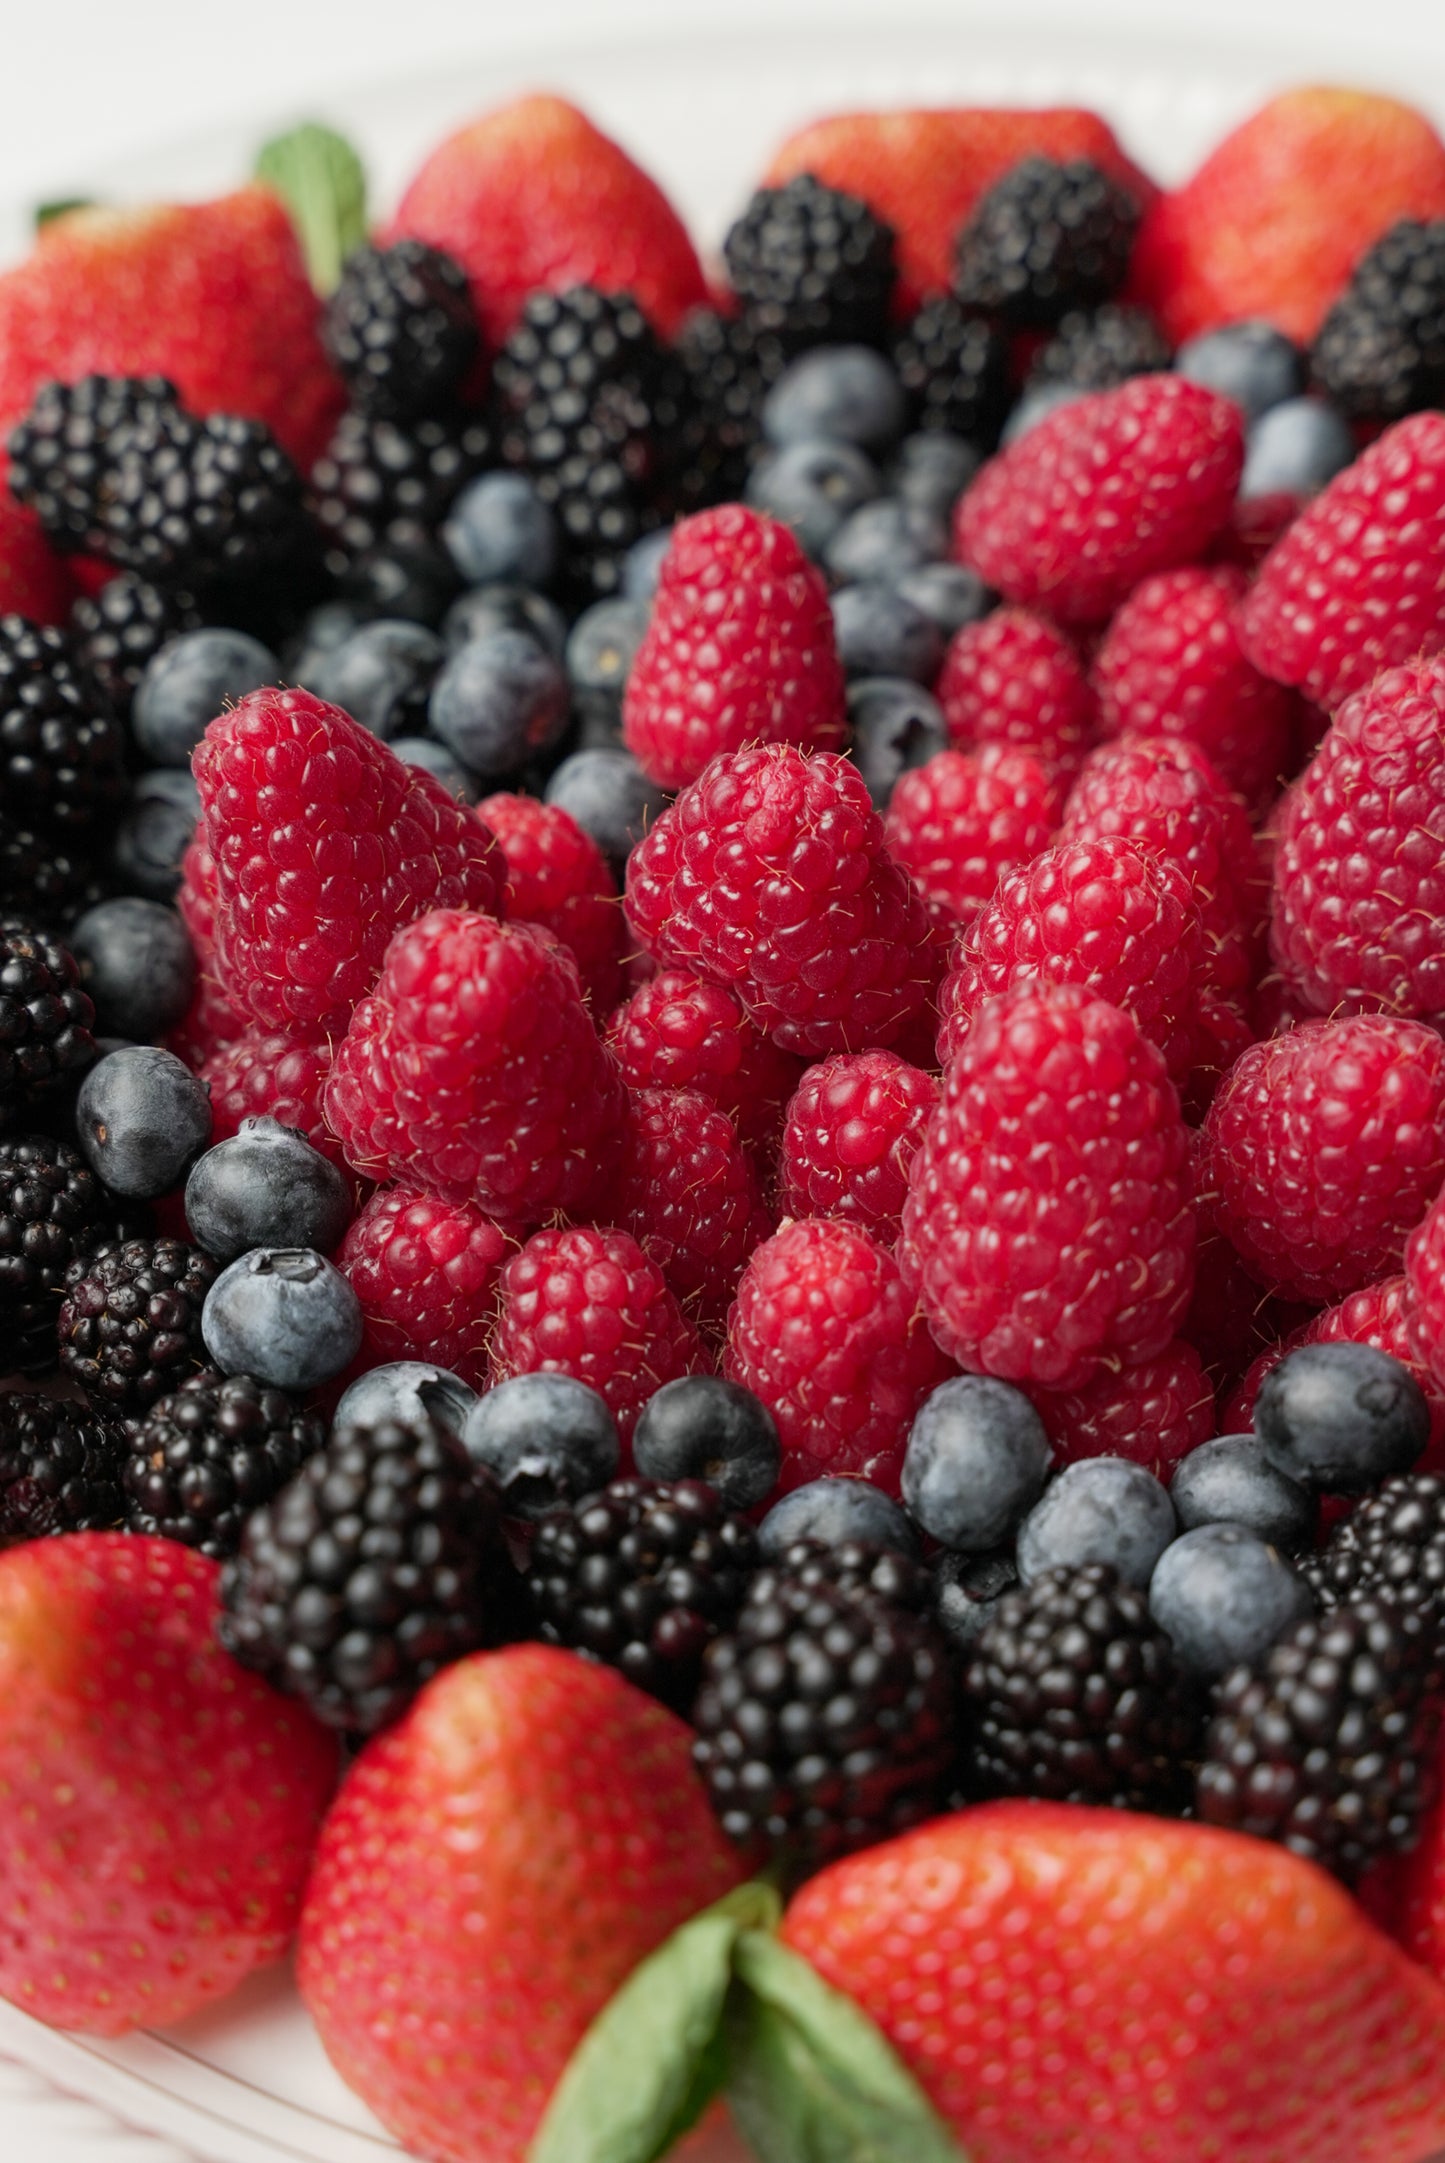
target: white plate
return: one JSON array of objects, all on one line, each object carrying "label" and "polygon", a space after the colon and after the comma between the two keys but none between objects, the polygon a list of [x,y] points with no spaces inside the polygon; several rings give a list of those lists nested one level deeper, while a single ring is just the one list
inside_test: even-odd
[{"label": "white plate", "polygon": [[[1332,57],[1316,34],[1303,54],[1235,36],[1228,50],[1172,42],[1135,26],[1111,32],[1092,7],[1090,29],[965,23],[955,6],[878,7],[873,22],[841,19],[826,28],[788,26],[785,0],[767,30],[709,27],[561,41],[527,49],[497,29],[493,60],[326,101],[328,115],[362,145],[384,205],[443,131],[508,94],[545,85],[575,96],[657,173],[708,242],[715,241],[775,142],[791,127],[827,111],[859,105],[1073,102],[1100,107],[1146,166],[1165,179],[1177,177],[1273,87],[1328,74]],[[219,2009],[173,2030],[108,2044],[52,2032],[0,2001],[0,2157],[14,2163],[379,2163],[402,2152],[331,2070],[283,1970],[271,1970]],[[109,173],[75,175],[119,196],[220,191],[245,171],[256,140],[288,117],[284,92],[275,111],[257,113],[255,124],[169,147]],[[1445,27],[1421,17],[1428,52],[1375,52],[1370,72],[1445,117]],[[703,2141],[689,2163],[736,2163],[741,2151],[724,2137]],[[20,209],[0,219],[0,256],[24,242]],[[1336,55],[1336,67],[1359,79],[1355,61]]]}]

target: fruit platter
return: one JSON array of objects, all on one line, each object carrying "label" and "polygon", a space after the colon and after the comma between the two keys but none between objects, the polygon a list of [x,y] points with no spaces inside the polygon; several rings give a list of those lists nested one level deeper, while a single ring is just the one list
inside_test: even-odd
[{"label": "fruit platter", "polygon": [[1296,83],[1229,110],[1183,165],[1103,99],[804,100],[704,231],[571,85],[487,100],[421,140],[394,188],[332,124],[271,133],[211,192],[47,205],[0,294],[0,2151],[93,2163],[127,2139],[148,2163],[662,2163],[1197,2163],[1438,2163],[1445,2150],[1445,142],[1430,114],[1384,91]]}]

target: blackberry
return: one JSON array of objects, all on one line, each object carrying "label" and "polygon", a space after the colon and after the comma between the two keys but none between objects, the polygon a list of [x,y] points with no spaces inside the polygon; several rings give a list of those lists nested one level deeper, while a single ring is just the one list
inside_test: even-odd
[{"label": "blackberry", "polygon": [[465,271],[451,257],[417,239],[403,239],[386,248],[363,244],[348,257],[339,283],[326,307],[322,335],[329,356],[346,382],[353,406],[376,417],[405,422],[448,407],[481,354],[481,334]]},{"label": "blackberry", "polygon": [[1426,223],[1402,219],[1365,253],[1322,325],[1311,357],[1312,381],[1351,419],[1389,423],[1414,411],[1445,403],[1445,219]]},{"label": "blackberry", "polygon": [[1406,1610],[1434,1617],[1441,1644],[1445,1650],[1445,1476],[1419,1473],[1393,1478],[1359,1503],[1319,1551],[1303,1559],[1299,1566],[1323,1611],[1329,1611],[1364,1598],[1381,1597]]},{"label": "blackberry", "polygon": [[1128,1809],[1169,1811],[1186,1803],[1203,1724],[1203,1702],[1178,1669],[1169,1641],[1151,1620],[1146,1593],[1122,1582],[1111,1565],[1049,1570],[1028,1586],[1004,1593],[976,1638],[963,1682],[975,1718],[974,1783],[981,1794],[1031,1797]]},{"label": "blackberry", "polygon": [[0,1140],[0,1342],[5,1346],[5,1367],[26,1371],[54,1366],[57,1356],[57,1328],[63,1286],[68,1268],[115,1237],[114,1203],[71,1145],[39,1134]]},{"label": "blackberry", "polygon": [[237,1659],[304,1701],[329,1726],[359,1735],[373,1733],[401,1714],[424,1682],[448,1662],[507,1635],[517,1612],[517,1587],[502,1537],[500,1494],[489,1474],[473,1465],[460,1441],[429,1424],[388,1422],[336,1431],[275,1498],[247,1519],[238,1555],[224,1566],[219,1640]]},{"label": "blackberry", "polygon": [[172,592],[129,571],[108,580],[95,596],[81,596],[71,608],[70,629],[78,659],[120,714],[128,713],[133,695],[151,659],[173,638],[200,625],[200,614],[191,598],[178,590]]},{"label": "blackberry", "polygon": [[101,692],[81,671],[65,633],[14,614],[0,615],[0,803],[12,820],[67,838],[84,837],[114,816],[126,794],[124,730]]},{"label": "blackberry", "polygon": [[776,339],[788,357],[816,344],[885,343],[896,276],[895,234],[861,199],[828,187],[806,172],[778,188],[759,189],[723,241],[729,280],[757,331]]},{"label": "blackberry", "polygon": [[42,834],[0,812],[0,913],[20,912],[33,925],[66,931],[83,912],[112,892],[112,880],[77,843]]},{"label": "blackberry", "polygon": [[776,1852],[792,1870],[807,1870],[920,1822],[943,1806],[955,1764],[954,1695],[947,1648],[928,1612],[927,1572],[896,1551],[832,1549],[801,1541],[754,1577],[733,1630],[709,1645],[694,1713],[696,1762],[724,1831],[744,1849]]},{"label": "blackberry", "polygon": [[139,1415],[206,1363],[201,1331],[201,1313],[206,1294],[219,1273],[218,1265],[197,1248],[172,1238],[112,1240],[70,1264],[58,1326],[62,1370],[99,1408],[129,1415]]},{"label": "blackberry", "polygon": [[121,1424],[96,1417],[86,1407],[27,1392],[0,1393],[0,1547],[31,1539],[72,1532],[108,1529],[118,1524],[125,1510],[119,1476],[128,1441]]},{"label": "blackberry", "polygon": [[1434,1801],[1442,1674],[1430,1621],[1383,1598],[1368,1597],[1299,1623],[1269,1651],[1258,1671],[1238,1667],[1220,1683],[1198,1783],[1198,1815],[1211,1823],[1276,1841],[1351,1880],[1381,1856],[1413,1846],[1424,1814]]},{"label": "blackberry", "polygon": [[760,328],[752,315],[725,316],[710,308],[698,308],[689,315],[680,334],[677,350],[689,380],[692,410],[687,417],[680,461],[679,497],[690,508],[736,499],[741,493],[752,457],[762,441],[761,411],[767,393],[783,372],[789,355],[776,335]]},{"label": "blackberry", "polygon": [[1140,218],[1139,206],[1128,190],[1086,158],[1060,163],[1036,154],[1014,165],[984,194],[958,237],[954,287],[959,299],[971,308],[995,314],[1016,328],[1046,328],[1074,309],[1092,309],[1110,298],[1124,282]]},{"label": "blackberry", "polygon": [[990,449],[995,444],[1009,405],[1007,344],[992,325],[947,293],[927,298],[892,344],[893,365],[912,405],[915,428],[946,431]]},{"label": "blackberry", "polygon": [[41,385],[27,414],[11,431],[7,441],[10,492],[37,515],[53,545],[63,553],[105,554],[100,523],[111,478],[112,444],[127,431],[154,428],[176,405],[175,387],[164,377],[120,377],[95,374],[68,385],[52,380]]},{"label": "blackberry", "polygon": [[127,1531],[173,1539],[219,1560],[236,1553],[248,1514],[271,1500],[325,1441],[325,1423],[284,1391],[266,1387],[245,1373],[224,1377],[205,1368],[154,1404],[141,1420],[130,1423],[121,1475]]},{"label": "blackberry", "polygon": [[0,922],[0,1134],[14,1127],[25,1109],[55,1094],[68,1078],[93,1062],[97,1049],[90,1029],[95,1017],[92,1002],[79,987],[79,971],[73,955],[57,941],[38,932]]},{"label": "blackberry", "polygon": [[405,425],[349,410],[341,416],[325,451],[312,469],[309,484],[311,510],[322,535],[327,570],[340,579],[379,550],[435,547],[435,535],[462,486],[494,463],[493,437],[484,419],[456,414],[428,417]]},{"label": "blackberry", "polygon": [[705,1646],[735,1620],[758,1555],[755,1534],[745,1518],[726,1512],[715,1489],[698,1480],[665,1483],[629,1477],[550,1515],[537,1527],[528,1573],[542,1637],[620,1670],[629,1680],[685,1713],[697,1688]]},{"label": "blackberry", "polygon": [[1063,317],[1053,338],[1037,353],[1025,388],[1031,392],[1047,386],[1061,385],[1087,391],[1114,388],[1135,375],[1169,370],[1172,352],[1152,314],[1140,307],[1108,303],[1091,313],[1075,312]]}]

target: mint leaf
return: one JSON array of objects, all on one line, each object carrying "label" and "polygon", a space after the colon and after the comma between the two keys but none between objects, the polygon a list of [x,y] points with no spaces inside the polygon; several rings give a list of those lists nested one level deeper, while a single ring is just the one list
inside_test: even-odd
[{"label": "mint leaf", "polygon": [[313,287],[324,296],[335,290],[345,258],[366,237],[366,177],[359,155],[343,137],[319,123],[306,123],[265,143],[255,161],[254,176],[272,187],[283,198],[300,238]]},{"label": "mint leaf", "polygon": [[74,196],[43,202],[34,207],[33,220],[37,232],[54,220],[75,211],[95,207],[95,199],[87,196]]}]

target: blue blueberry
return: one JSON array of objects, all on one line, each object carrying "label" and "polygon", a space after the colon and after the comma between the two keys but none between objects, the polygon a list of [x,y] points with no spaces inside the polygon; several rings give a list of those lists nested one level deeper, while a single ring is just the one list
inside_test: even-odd
[{"label": "blue blueberry", "polygon": [[460,491],[442,528],[442,539],[461,577],[470,585],[509,581],[533,588],[546,587],[556,573],[559,557],[559,536],[555,518],[526,475],[496,470],[481,475]]},{"label": "blue blueberry", "polygon": [[191,1001],[196,981],[196,960],[186,926],[174,908],[154,900],[130,896],[103,901],[82,914],[67,940],[78,964],[83,985],[94,1004],[100,1029],[138,1041],[156,1039],[181,1022]]},{"label": "blue blueberry", "polygon": [[937,624],[895,587],[878,581],[842,587],[832,596],[831,605],[839,659],[850,676],[900,676],[923,683],[932,683],[941,665],[945,641]]},{"label": "blue blueberry", "polygon": [[270,1386],[298,1392],[314,1388],[342,1372],[361,1350],[364,1318],[351,1284],[321,1254],[307,1248],[270,1248],[254,1249],[228,1264],[211,1288],[202,1311],[202,1337],[210,1357],[223,1374],[245,1373]]},{"label": "blue blueberry", "polygon": [[448,648],[453,651],[503,630],[526,632],[559,661],[563,659],[568,633],[566,620],[553,600],[522,585],[504,582],[475,587],[461,594],[448,610],[441,630]]},{"label": "blue blueberry", "polygon": [[764,438],[780,448],[821,437],[871,450],[884,449],[904,435],[909,403],[895,369],[878,351],[864,345],[816,346],[792,362],[769,391],[761,408]]},{"label": "blue blueberry", "polygon": [[211,1136],[210,1092],[176,1055],[153,1046],[133,1046],[109,1053],[88,1071],[77,1095],[76,1114],[77,1144],[93,1170],[111,1190],[129,1199],[150,1200],[176,1187]]},{"label": "blue blueberry", "polygon": [[917,1556],[919,1546],[916,1530],[900,1506],[868,1481],[827,1476],[798,1487],[780,1499],[764,1517],[759,1528],[759,1548],[765,1560],[776,1560],[796,1541],[808,1539],[832,1548],[856,1541]]},{"label": "blue blueberry", "polygon": [[114,866],[128,889],[158,902],[172,901],[181,883],[183,855],[193,836],[199,812],[199,791],[189,769],[154,768],[136,779],[129,804],[118,826],[113,852]]},{"label": "blue blueberry", "polygon": [[307,615],[296,635],[283,650],[281,680],[315,692],[314,678],[322,661],[365,622],[371,620],[367,611],[354,601],[333,600],[320,604]]},{"label": "blue blueberry", "polygon": [[1177,1534],[1174,1509],[1165,1487],[1144,1467],[1123,1458],[1096,1457],[1068,1465],[1049,1486],[1020,1529],[1017,1552],[1019,1574],[1026,1586],[1053,1568],[1075,1569],[1089,1563],[1112,1564],[1126,1584],[1147,1587],[1158,1559]]},{"label": "blue blueberry", "polygon": [[1200,335],[1186,342],[1177,352],[1174,365],[1179,374],[1231,398],[1243,410],[1247,422],[1256,421],[1265,411],[1297,396],[1303,387],[1303,356],[1290,339],[1264,319],[1248,319]]},{"label": "blue blueberry", "polygon": [[425,1362],[404,1361],[384,1364],[368,1371],[349,1386],[336,1405],[333,1428],[369,1427],[393,1420],[408,1427],[428,1421],[460,1441],[469,1412],[477,1401],[477,1392],[453,1372]]},{"label": "blue blueberry", "polygon": [[890,484],[895,495],[937,520],[947,523],[957,500],[979,470],[982,460],[979,450],[964,439],[942,430],[928,430],[909,436],[900,445],[890,472]]},{"label": "blue blueberry", "polygon": [[1180,1524],[1186,1531],[1208,1523],[1233,1522],[1286,1552],[1295,1553],[1313,1546],[1318,1529],[1319,1505],[1313,1493],[1269,1464],[1264,1445],[1255,1434],[1223,1436],[1202,1444],[1182,1459],[1174,1472],[1170,1492]]},{"label": "blue blueberry", "polygon": [[450,557],[426,529],[408,520],[405,531],[395,531],[347,568],[339,582],[341,596],[356,604],[364,618],[400,618],[437,628],[457,593],[459,581]]},{"label": "blue blueberry", "polygon": [[1249,429],[1239,495],[1244,501],[1277,493],[1313,496],[1356,458],[1356,448],[1349,426],[1337,410],[1318,399],[1301,396],[1271,408]]},{"label": "blue blueberry", "polygon": [[1149,1586],[1150,1609],[1155,1622],[1167,1634],[1182,1665],[1205,1680],[1217,1679],[1239,1664],[1256,1665],[1285,1632],[1312,1613],[1314,1605],[1308,1586],[1276,1548],[1236,1523],[1210,1523],[1185,1532],[1160,1557]]},{"label": "blue blueberry", "polygon": [[847,712],[852,735],[851,755],[864,778],[876,808],[885,811],[901,774],[922,766],[950,744],[942,709],[929,691],[906,679],[893,677],[863,677],[847,687]]},{"label": "blue blueberry", "polygon": [[745,490],[746,502],[792,528],[806,554],[819,559],[833,537],[856,508],[880,495],[882,483],[873,463],[855,446],[826,439],[815,439],[790,445],[759,461],[749,476]]},{"label": "blue blueberry", "polygon": [[879,580],[896,584],[904,575],[947,554],[948,531],[939,520],[895,497],[885,496],[858,507],[835,533],[824,552],[824,563],[831,577],[842,583]]},{"label": "blue blueberry", "polygon": [[180,634],[160,649],[141,678],[132,704],[132,726],[140,749],[149,761],[159,766],[186,767],[209,722],[243,695],[281,679],[278,657],[256,639],[238,630],[210,627]]},{"label": "blue blueberry", "polygon": [[662,564],[672,541],[672,528],[664,527],[645,535],[631,546],[623,560],[622,575],[622,594],[625,599],[650,602],[656,592]]},{"label": "blue blueberry", "polygon": [[1324,1343],[1299,1347],[1278,1362],[1262,1383],[1252,1415],[1270,1462],[1288,1477],[1317,1490],[1341,1494],[1359,1494],[1411,1469],[1427,1444],[1432,1424],[1428,1402],[1418,1382],[1400,1362],[1366,1344]]},{"label": "blue blueberry", "polygon": [[468,1416],[462,1437],[472,1458],[496,1475],[508,1515],[531,1521],[539,1520],[548,1510],[596,1491],[614,1478],[622,1453],[616,1423],[601,1396],[570,1376],[539,1372],[513,1378],[482,1394]]},{"label": "blue blueberry", "polygon": [[927,1398],[912,1422],[902,1469],[902,1498],[915,1521],[944,1547],[979,1554],[997,1547],[1012,1535],[1042,1491],[1054,1451],[1037,1412],[1022,1391],[991,1377],[966,1375],[941,1383]]},{"label": "blue blueberry", "polygon": [[748,1510],[765,1501],[777,1485],[781,1465],[781,1447],[772,1415],[752,1392],[723,1378],[702,1374],[678,1378],[660,1387],[647,1402],[633,1435],[633,1456],[637,1471],[644,1477],[665,1481],[700,1480],[716,1488],[729,1510]]},{"label": "blue blueberry", "polygon": [[645,776],[631,753],[620,747],[591,747],[576,752],[560,762],[546,784],[545,800],[566,810],[597,843],[615,871],[621,872],[632,847],[642,838],[669,805],[669,796]]},{"label": "blue blueberry", "polygon": [[424,736],[402,736],[392,740],[390,748],[403,763],[429,773],[443,785],[449,793],[465,803],[475,803],[479,792],[473,778],[445,747],[434,739]]},{"label": "blue blueberry", "polygon": [[380,619],[363,625],[318,662],[310,687],[316,695],[336,705],[384,742],[400,734],[414,733],[425,725],[430,689],[448,654],[439,635],[418,623],[397,619]]},{"label": "blue blueberry", "polygon": [[623,598],[599,601],[580,614],[569,636],[565,659],[576,714],[584,743],[596,747],[620,742],[623,697],[636,652],[647,629],[649,613],[645,603]]},{"label": "blue blueberry", "polygon": [[185,1213],[193,1238],[217,1260],[227,1262],[253,1249],[267,1247],[310,1248],[329,1254],[341,1239],[354,1213],[350,1184],[337,1167],[312,1147],[301,1132],[264,1115],[244,1118],[237,1133],[208,1149],[191,1168],[185,1192]]},{"label": "blue blueberry", "polygon": [[1017,1564],[1011,1548],[983,1555],[944,1552],[933,1568],[933,1605],[937,1620],[956,1649],[967,1651],[995,1612],[1002,1596],[1018,1584]]},{"label": "blue blueberry", "polygon": [[562,665],[526,632],[505,629],[480,638],[454,652],[434,682],[428,709],[430,729],[479,780],[499,784],[556,743],[566,730],[570,708],[568,684]]},{"label": "blue blueberry", "polygon": [[896,581],[898,593],[933,620],[947,641],[958,631],[988,614],[993,604],[989,591],[976,573],[962,565],[935,561],[903,573]]},{"label": "blue blueberry", "polygon": [[1019,440],[1054,412],[1088,394],[1082,386],[1067,383],[1056,382],[1039,385],[1026,391],[1015,406],[1003,428],[999,447],[1006,448]]}]

